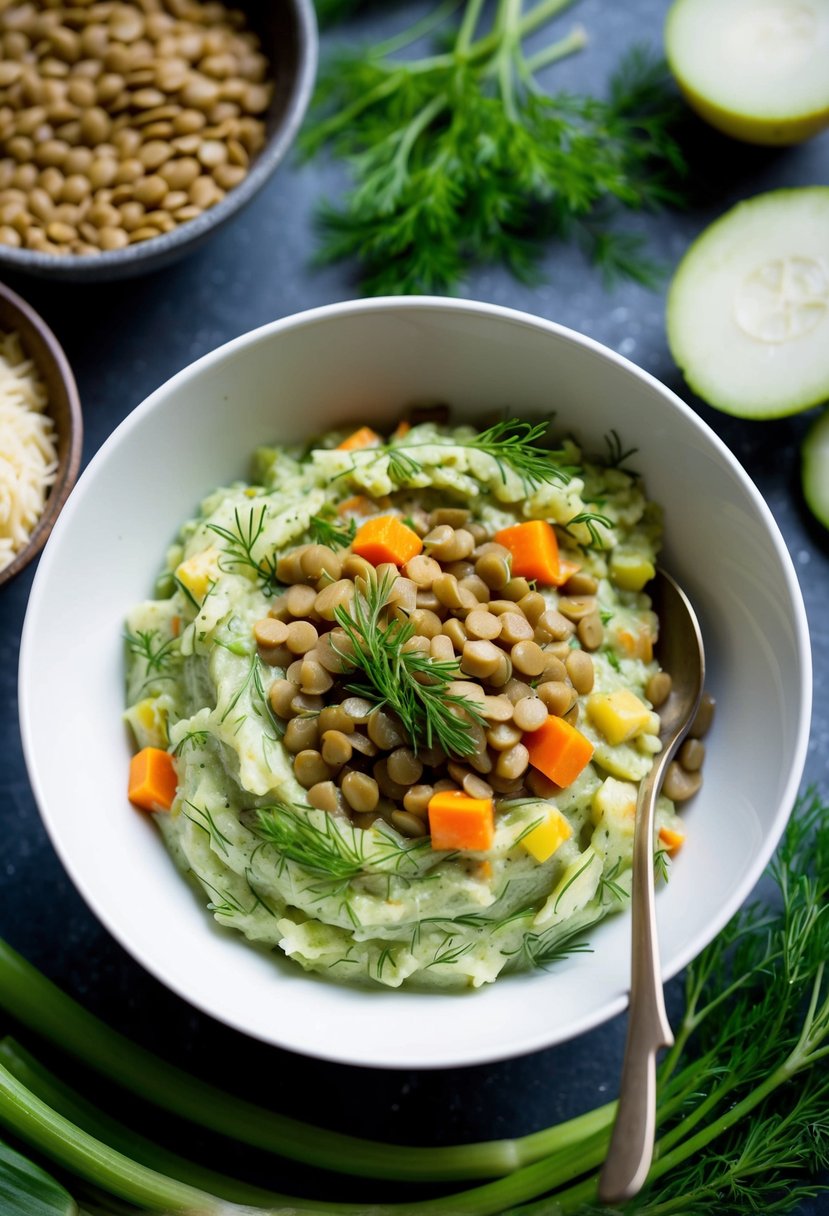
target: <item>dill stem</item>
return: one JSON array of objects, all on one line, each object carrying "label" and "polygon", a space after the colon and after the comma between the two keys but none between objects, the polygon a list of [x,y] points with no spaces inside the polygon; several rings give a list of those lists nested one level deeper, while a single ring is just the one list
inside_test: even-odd
[{"label": "dill stem", "polygon": [[[349,105],[317,124],[313,132],[313,147],[317,148],[336,135],[342,128],[347,127],[368,108],[392,94],[400,87],[405,75],[402,69],[388,76],[371,89],[357,98]],[[410,71],[420,67],[421,61],[414,65],[405,64],[406,70]]]},{"label": "dill stem", "polygon": [[481,15],[485,0],[467,0],[464,13],[458,33],[454,49],[455,55],[460,58],[466,57],[473,40]]},{"label": "dill stem", "polygon": [[426,36],[445,21],[463,4],[466,0],[445,0],[400,33],[372,46],[369,52],[370,58],[385,59]]},{"label": "dill stem", "polygon": [[536,53],[526,58],[525,65],[530,73],[534,73],[572,54],[579,52],[587,46],[589,40],[585,29],[581,26],[575,26],[570,33]]},{"label": "dill stem", "polygon": [[395,154],[395,165],[399,172],[404,172],[413,147],[420,136],[448,104],[448,96],[444,93],[440,93],[433,98],[410,122]]},{"label": "dill stem", "polygon": [[[657,1143],[655,1160],[649,1175],[649,1182],[655,1181],[686,1160],[703,1150],[714,1140],[750,1114],[771,1094],[794,1075],[787,1061],[776,1069],[741,1101],[735,1104],[692,1137],[683,1140],[676,1146],[664,1152],[664,1144],[668,1140],[667,1136]],[[679,1131],[692,1121],[693,1116],[675,1129]]]}]

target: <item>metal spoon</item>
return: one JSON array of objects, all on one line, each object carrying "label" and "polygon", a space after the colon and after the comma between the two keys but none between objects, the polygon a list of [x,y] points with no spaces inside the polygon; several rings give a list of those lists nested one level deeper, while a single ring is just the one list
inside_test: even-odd
[{"label": "metal spoon", "polygon": [[632,942],[631,983],[627,1033],[617,1112],[609,1149],[600,1175],[598,1195],[602,1203],[619,1203],[640,1191],[652,1162],[655,1128],[656,1058],[659,1048],[671,1046],[674,1041],[664,1005],[654,903],[653,849],[655,804],[668,764],[693,721],[703,690],[705,664],[703,644],[698,621],[686,596],[673,579],[660,568],[649,590],[660,624],[656,653],[661,667],[673,678],[670,698],[660,707],[662,749],[640,788],[635,821],[632,870]]}]

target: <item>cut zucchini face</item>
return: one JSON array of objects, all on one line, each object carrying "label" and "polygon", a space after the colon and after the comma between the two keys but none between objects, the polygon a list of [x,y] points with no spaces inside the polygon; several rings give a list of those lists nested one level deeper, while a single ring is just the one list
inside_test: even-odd
[{"label": "cut zucchini face", "polygon": [[829,410],[826,410],[814,423],[804,439],[802,451],[802,488],[807,504],[817,520],[829,530]]},{"label": "cut zucchini face", "polygon": [[675,0],[666,20],[665,41],[667,60],[689,104],[709,123],[729,135],[753,143],[779,145],[800,142],[829,125],[829,0]]},{"label": "cut zucchini face", "polygon": [[694,391],[712,405],[736,416],[761,419],[797,413],[829,399],[829,187],[810,187],[766,193],[739,204],[707,228],[688,250],[674,275],[668,294],[667,331],[671,353]]}]

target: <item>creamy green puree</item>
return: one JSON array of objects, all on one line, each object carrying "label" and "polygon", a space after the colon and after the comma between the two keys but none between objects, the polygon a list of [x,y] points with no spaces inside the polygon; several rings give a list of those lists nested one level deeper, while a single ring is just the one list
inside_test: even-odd
[{"label": "creamy green puree", "polygon": [[[300,966],[339,981],[477,988],[510,969],[550,963],[583,938],[587,928],[624,905],[629,897],[633,818],[637,789],[659,747],[655,713],[625,742],[611,743],[590,712],[590,697],[629,689],[651,711],[644,689],[659,669],[650,652],[658,625],[643,587],[652,573],[660,537],[660,511],[647,501],[640,478],[608,461],[588,460],[569,439],[554,454],[570,480],[539,484],[490,453],[469,445],[478,432],[423,423],[383,445],[350,451],[337,448],[349,432],[328,433],[311,447],[261,448],[254,456],[251,479],[212,492],[169,550],[155,598],[134,606],[127,619],[127,719],[138,745],[170,749],[178,775],[178,793],[170,810],[153,816],[172,855],[220,924],[277,949]],[[355,496],[374,500],[386,514],[461,505],[491,533],[521,521],[543,518],[556,526],[561,553],[596,579],[604,639],[593,652],[594,688],[580,697],[577,727],[595,747],[591,760],[571,785],[517,798],[496,795],[494,845],[485,853],[435,851],[429,839],[404,837],[383,817],[364,829],[343,816],[309,808],[268,699],[269,686],[286,673],[262,660],[252,633],[280,592],[272,577],[278,555],[312,539],[312,519],[341,520],[335,508]],[[571,831],[546,860],[538,860],[525,843],[553,806]],[[257,811],[273,807],[298,830],[283,852],[263,833]],[[670,801],[660,798],[656,827],[675,844],[683,830]],[[554,586],[538,587],[552,609],[560,597]]]}]

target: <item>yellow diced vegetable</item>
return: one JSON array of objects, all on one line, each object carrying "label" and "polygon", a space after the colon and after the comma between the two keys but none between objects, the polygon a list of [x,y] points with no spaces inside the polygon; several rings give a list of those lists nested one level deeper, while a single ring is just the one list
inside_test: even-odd
[{"label": "yellow diced vegetable", "polygon": [[637,798],[637,788],[634,784],[608,777],[594,795],[592,805],[592,816],[594,824],[598,825],[602,820],[615,829],[621,829],[627,834],[632,833],[635,817]]},{"label": "yellow diced vegetable", "polygon": [[572,829],[566,818],[555,808],[551,808],[546,814],[544,820],[535,827],[522,838],[520,842],[528,853],[539,863],[545,862],[572,834]]},{"label": "yellow diced vegetable", "polygon": [[587,712],[592,722],[612,746],[627,742],[646,729],[650,722],[650,709],[634,694],[626,689],[620,689],[610,693],[594,693],[587,699]]},{"label": "yellow diced vegetable", "polygon": [[211,547],[193,555],[178,566],[175,571],[175,577],[190,593],[197,602],[201,603],[207,594],[211,584],[217,579],[219,572],[218,562],[219,558],[218,549]]},{"label": "yellow diced vegetable", "polygon": [[139,748],[151,747],[166,748],[168,740],[167,733],[167,709],[156,696],[139,701],[125,712],[125,717],[132,730]]},{"label": "yellow diced vegetable", "polygon": [[639,592],[655,576],[655,568],[653,564],[644,554],[631,550],[626,550],[621,545],[614,550],[610,560],[610,578],[616,586],[623,590]]}]

